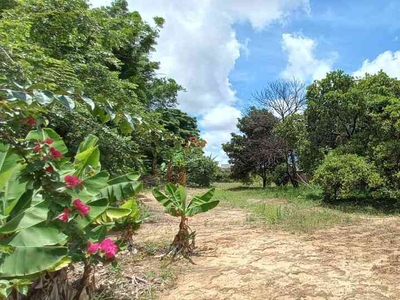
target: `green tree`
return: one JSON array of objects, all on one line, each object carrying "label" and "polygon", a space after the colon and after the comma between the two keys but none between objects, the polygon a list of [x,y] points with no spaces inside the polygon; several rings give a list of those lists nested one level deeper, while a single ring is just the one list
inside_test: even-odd
[{"label": "green tree", "polygon": [[230,142],[223,144],[223,148],[229,157],[229,161],[232,165],[232,176],[237,179],[246,180],[252,175],[256,175],[262,178],[264,188],[266,187],[268,178],[278,164],[284,162],[285,158],[284,144],[282,139],[277,136],[274,131],[274,127],[278,124],[278,119],[271,113],[265,109],[259,110],[252,107],[247,115],[240,119],[237,126],[242,135],[232,134],[232,138]]}]

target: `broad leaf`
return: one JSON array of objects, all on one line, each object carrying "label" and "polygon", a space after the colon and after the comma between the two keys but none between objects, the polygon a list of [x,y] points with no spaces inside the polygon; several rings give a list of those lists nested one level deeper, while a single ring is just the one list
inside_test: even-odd
[{"label": "broad leaf", "polygon": [[187,209],[186,216],[190,217],[196,214],[205,212],[212,209],[218,205],[219,204],[219,200],[212,200],[213,194],[214,196],[215,188],[211,189],[206,193],[200,196],[195,196],[189,204]]},{"label": "broad leaf", "polygon": [[112,204],[118,201],[124,200],[135,196],[139,193],[142,187],[141,183],[137,181],[140,176],[136,173],[132,173],[114,178],[109,181],[107,187],[102,189],[97,197],[100,198],[107,198]]},{"label": "broad leaf", "polygon": [[2,241],[1,240],[1,244],[5,244],[13,246],[18,246],[35,247],[55,245],[67,239],[67,236],[64,234],[57,228],[46,223],[47,222],[43,222],[31,227],[24,229],[10,237]]},{"label": "broad leaf", "polygon": [[42,202],[35,206],[33,206],[24,211],[13,218],[7,223],[0,228],[0,234],[7,234],[15,232],[22,229],[31,227],[44,221],[47,219],[47,214],[49,210],[46,203]]},{"label": "broad leaf", "polygon": [[11,255],[6,256],[0,267],[0,278],[11,277],[18,277],[32,275],[45,271],[54,267],[66,257],[68,253],[68,249],[65,247],[25,247],[16,247]]}]

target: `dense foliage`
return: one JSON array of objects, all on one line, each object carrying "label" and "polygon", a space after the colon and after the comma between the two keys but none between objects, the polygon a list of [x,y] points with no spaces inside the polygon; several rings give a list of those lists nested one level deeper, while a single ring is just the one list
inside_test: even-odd
[{"label": "dense foliage", "polygon": [[[84,89],[84,97],[93,99],[103,107],[105,113],[93,115],[87,112],[86,108],[78,103],[73,112],[61,107],[57,107],[48,112],[49,126],[59,133],[73,154],[79,146],[79,141],[91,133],[96,134],[100,140],[101,164],[113,175],[119,175],[132,170],[138,170],[158,176],[161,164],[167,162],[171,155],[169,148],[184,144],[191,136],[198,137],[199,133],[195,119],[175,108],[177,101],[177,93],[184,89],[172,79],[158,76],[159,63],[151,60],[151,56],[164,20],[160,18],[154,18],[155,26],[151,26],[143,20],[138,12],[129,12],[126,0],[116,0],[109,7],[91,8],[85,0],[42,0],[25,0],[23,1],[9,1],[1,6],[0,27],[0,76],[24,85],[34,82],[46,83],[46,90],[63,94],[68,90],[80,95]],[[116,119],[121,126],[116,126],[110,119]],[[21,132],[21,138],[27,132]]]},{"label": "dense foliage", "polygon": [[[361,78],[355,78],[339,70],[327,74],[325,78],[313,82],[308,88],[305,96],[306,108],[302,113],[303,96],[299,96],[302,89],[300,84],[280,81],[269,84],[265,90],[256,94],[256,98],[268,110],[251,108],[247,116],[239,120],[238,127],[241,133],[232,135],[232,141],[223,146],[230,159],[233,177],[249,181],[252,174],[259,174],[266,183],[270,177],[278,185],[291,181],[294,186],[314,176],[314,181],[323,187],[326,198],[347,198],[362,194],[366,197],[374,197],[395,198],[399,197],[400,176],[400,81],[381,72]],[[280,118],[272,117],[271,111]]]},{"label": "dense foliage", "polygon": [[328,73],[325,78],[310,85],[307,91],[307,108],[305,112],[307,123],[307,137],[309,141],[304,161],[310,162],[307,167],[310,172],[316,169],[324,160],[324,155],[334,149],[343,154],[353,154],[361,157],[369,165],[374,165],[378,174],[384,179],[384,183],[374,195],[382,197],[398,197],[398,190],[400,186],[400,109],[400,81],[390,77],[382,72],[375,75],[367,75],[363,78],[354,78],[339,71]]},{"label": "dense foliage", "polygon": [[275,134],[274,128],[278,123],[277,118],[267,110],[260,110],[252,108],[247,115],[240,119],[237,126],[241,133],[240,135],[232,133],[232,137],[231,141],[223,145],[223,148],[229,157],[232,164],[232,177],[244,181],[251,180],[251,176],[255,175],[261,177],[263,182],[263,187],[266,187],[270,173],[281,163],[285,161],[285,154],[284,141]]}]

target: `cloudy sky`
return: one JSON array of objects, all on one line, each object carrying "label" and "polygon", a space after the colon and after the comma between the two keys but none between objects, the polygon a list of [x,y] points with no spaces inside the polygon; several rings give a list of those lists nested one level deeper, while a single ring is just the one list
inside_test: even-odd
[{"label": "cloudy sky", "polygon": [[[296,77],[309,83],[313,80],[322,78],[329,70],[340,69],[360,77],[365,72],[374,73],[382,69],[392,76],[400,77],[400,1],[374,0],[236,0],[129,0],[130,9],[139,11],[144,18],[150,22],[155,15],[165,18],[165,25],[161,33],[154,59],[161,62],[160,74],[172,77],[187,89],[179,95],[180,108],[197,118],[203,137],[208,143],[206,150],[222,163],[226,163],[227,159],[221,148],[221,143],[229,141],[231,132],[235,131],[237,118],[241,116],[241,111],[249,105],[252,92],[259,90],[268,82],[280,78],[289,78]],[[94,6],[108,5],[112,0],[91,0]]]}]

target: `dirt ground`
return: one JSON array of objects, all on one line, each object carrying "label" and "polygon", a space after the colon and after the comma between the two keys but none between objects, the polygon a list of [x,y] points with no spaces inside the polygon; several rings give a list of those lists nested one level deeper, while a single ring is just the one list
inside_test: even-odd
[{"label": "dirt ground", "polygon": [[[180,270],[173,288],[163,292],[158,298],[163,300],[194,299],[321,299],[400,299],[399,277],[400,273],[400,217],[369,218],[352,225],[327,229],[305,234],[298,234],[262,228],[246,221],[247,212],[236,209],[227,209],[219,205],[215,210],[193,217],[189,224],[197,233],[196,243],[200,256],[192,258],[196,265],[188,265]],[[148,242],[170,242],[177,230],[178,220],[165,214],[161,206],[148,196],[142,200],[151,208],[155,221],[143,225],[136,236],[138,240]]]}]

